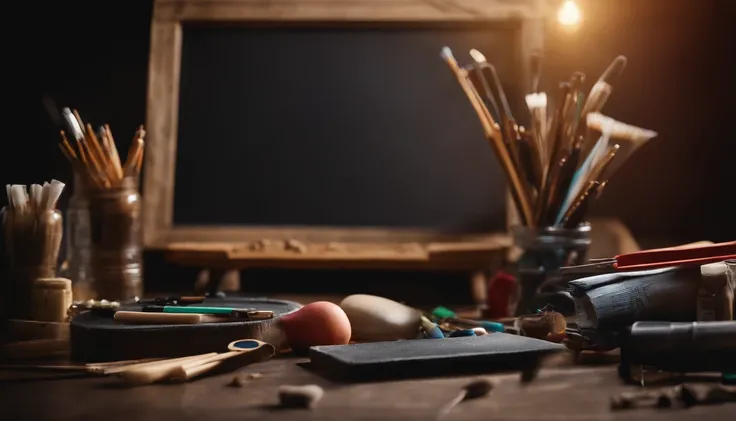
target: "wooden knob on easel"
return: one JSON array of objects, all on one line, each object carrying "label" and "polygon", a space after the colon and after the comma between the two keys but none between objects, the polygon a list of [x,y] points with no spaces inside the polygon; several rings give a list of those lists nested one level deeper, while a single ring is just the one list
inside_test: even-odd
[{"label": "wooden knob on easel", "polygon": [[39,278],[34,281],[32,294],[31,309],[31,316],[33,320],[51,322],[64,322],[67,318],[67,312],[72,303],[72,291],[71,280],[64,278]]}]

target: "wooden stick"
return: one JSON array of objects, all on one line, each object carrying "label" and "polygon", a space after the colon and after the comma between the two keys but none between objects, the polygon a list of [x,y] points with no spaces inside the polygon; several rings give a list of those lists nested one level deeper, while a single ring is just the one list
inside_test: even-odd
[{"label": "wooden stick", "polygon": [[140,141],[145,137],[145,132],[141,124],[135,134],[132,142],[127,154],[126,161],[124,167],[126,170],[132,166],[136,162],[132,159],[136,156],[137,150],[140,146]]},{"label": "wooden stick", "polygon": [[124,176],[123,170],[122,168],[120,159],[116,145],[109,125],[105,124],[104,126],[105,132],[110,143],[110,153],[111,159],[116,176],[121,180]]},{"label": "wooden stick", "polygon": [[136,176],[137,175],[139,175],[141,171],[142,167],[143,159],[145,148],[145,144],[143,140],[141,140],[141,146],[137,161],[135,167]]},{"label": "wooden stick", "polygon": [[172,371],[180,367],[185,364],[196,366],[204,362],[217,355],[216,353],[209,353],[191,357],[187,357],[154,362],[126,368],[119,373],[122,381],[130,385],[141,385],[150,384],[168,378]]},{"label": "wooden stick", "polygon": [[91,125],[87,123],[87,131],[89,142],[92,146],[92,149],[95,154],[97,154],[97,158],[100,163],[100,170],[105,174],[109,181],[115,181],[115,175],[113,172],[110,160],[110,156],[103,151],[103,149],[98,140]]},{"label": "wooden stick", "polygon": [[7,370],[13,370],[46,371],[87,371],[87,367],[80,365],[44,365],[22,364],[4,364],[0,365],[0,369]]},{"label": "wooden stick", "polygon": [[62,131],[61,129],[60,134],[62,138],[62,142],[63,148],[67,151],[70,156],[76,159],[77,158],[77,154],[76,153],[70,144],[63,130]]}]

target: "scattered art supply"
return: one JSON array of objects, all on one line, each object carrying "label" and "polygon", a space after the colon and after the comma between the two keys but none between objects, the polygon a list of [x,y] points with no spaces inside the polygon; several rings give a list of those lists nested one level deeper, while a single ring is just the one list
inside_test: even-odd
[{"label": "scattered art supply", "polygon": [[421,328],[424,333],[424,337],[431,339],[441,339],[446,337],[443,332],[439,326],[424,316],[421,316]]},{"label": "scattered art supply", "polygon": [[351,337],[351,323],[344,311],[337,305],[330,302],[322,301],[308,304],[295,312],[282,316],[279,321],[279,326],[283,330],[292,349],[298,352],[306,351],[310,346],[325,345],[340,345],[347,344]]},{"label": "scattered art supply", "polygon": [[260,311],[252,309],[245,309],[225,307],[209,307],[187,306],[179,306],[167,305],[165,306],[153,305],[141,307],[143,312],[177,314],[197,314],[236,318],[252,320],[272,319],[274,315],[272,311]]},{"label": "scattered art supply", "polygon": [[33,320],[51,322],[65,322],[68,318],[68,310],[72,303],[72,291],[71,280],[63,278],[39,278],[34,281],[33,286],[31,309]]},{"label": "scattered art supply", "polygon": [[214,371],[231,371],[253,363],[268,360],[276,353],[273,345],[261,341],[246,339],[231,342],[228,346],[228,352],[220,353],[211,353],[190,357],[157,361],[130,367],[119,373],[121,380],[125,383],[133,386],[144,385],[166,380],[180,382],[188,381]]},{"label": "scattered art supply", "polygon": [[641,321],[633,324],[621,342],[621,372],[626,373],[631,366],[650,366],[664,371],[697,373],[702,372],[736,372],[736,359],[732,356],[736,355],[736,321],[690,322],[671,322]]},{"label": "scattered art supply", "polygon": [[324,394],[324,390],[318,385],[305,385],[301,386],[289,385],[281,385],[278,390],[278,394],[280,406],[284,408],[288,408],[311,409],[317,406],[318,403],[322,398]]},{"label": "scattered art supply", "polygon": [[199,304],[205,301],[206,296],[170,296],[166,297],[161,297],[150,299],[136,299],[136,303],[143,305],[177,306],[182,306],[194,304]]},{"label": "scattered art supply", "polygon": [[116,311],[113,316],[113,319],[118,322],[128,324],[153,325],[181,325],[207,323],[221,323],[228,320],[227,318],[196,313],[166,313],[152,312],[130,311]]},{"label": "scattered art supply", "polygon": [[436,419],[440,419],[449,413],[452,409],[463,401],[481,398],[489,395],[494,388],[494,384],[490,381],[486,379],[481,379],[472,382],[463,387],[460,393],[454,398],[442,407],[438,413]]},{"label": "scattered art supply", "polygon": [[109,301],[104,299],[100,300],[89,299],[91,300],[73,302],[67,311],[69,320],[71,320],[82,312],[87,311],[92,311],[101,314],[114,315],[117,310],[120,306],[120,302],[116,301]]},{"label": "scattered art supply", "polygon": [[492,321],[476,320],[457,317],[456,313],[448,308],[443,306],[435,308],[432,312],[432,318],[439,323],[446,322],[456,325],[468,327],[481,327],[486,330],[486,332],[505,332],[505,326],[501,323]]},{"label": "scattered art supply", "polygon": [[473,336],[477,336],[475,331],[472,329],[459,329],[461,330],[456,330],[451,333],[450,336],[451,338],[462,337]]},{"label": "scattered art supply", "polygon": [[682,384],[673,387],[656,390],[648,390],[633,392],[626,392],[612,397],[610,406],[612,410],[626,410],[646,408],[689,408],[698,405],[715,405],[736,402],[736,388],[723,385],[710,385]]},{"label": "scattered art supply", "polygon": [[352,332],[352,339],[358,341],[380,341],[406,339],[413,339],[417,337],[420,325],[420,314],[417,310],[392,300],[378,296],[362,294],[349,295],[339,304],[350,320]]}]

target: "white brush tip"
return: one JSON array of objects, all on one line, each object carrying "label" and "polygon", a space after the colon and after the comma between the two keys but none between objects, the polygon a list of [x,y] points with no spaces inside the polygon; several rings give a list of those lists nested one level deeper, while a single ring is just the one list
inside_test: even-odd
[{"label": "white brush tip", "polygon": [[534,94],[529,94],[525,96],[525,100],[527,104],[528,108],[532,109],[533,108],[547,108],[547,97],[546,93],[532,93]]},{"label": "white brush tip", "polygon": [[441,50],[440,55],[443,59],[448,60],[453,59],[454,57],[452,51],[449,46],[444,46]]},{"label": "white brush tip", "polygon": [[485,56],[479,51],[476,49],[471,49],[469,53],[473,60],[477,62],[478,63],[483,63],[487,61]]}]

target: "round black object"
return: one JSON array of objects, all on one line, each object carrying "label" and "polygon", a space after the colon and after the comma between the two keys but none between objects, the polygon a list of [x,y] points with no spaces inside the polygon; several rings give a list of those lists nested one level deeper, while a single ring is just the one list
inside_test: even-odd
[{"label": "round black object", "polygon": [[[274,318],[265,320],[243,321],[235,321],[182,325],[144,325],[124,324],[114,321],[111,315],[88,311],[84,312],[73,318],[70,324],[71,350],[71,360],[78,362],[96,362],[117,361],[150,358],[173,358],[212,352],[226,352],[229,342],[240,339],[256,339],[272,343],[278,347],[281,334],[276,324],[279,317],[297,310],[302,306],[295,302],[262,298],[229,297],[222,298],[208,298],[197,306],[248,308],[273,311]],[[120,310],[139,311],[141,306],[134,303],[121,304]]]}]

